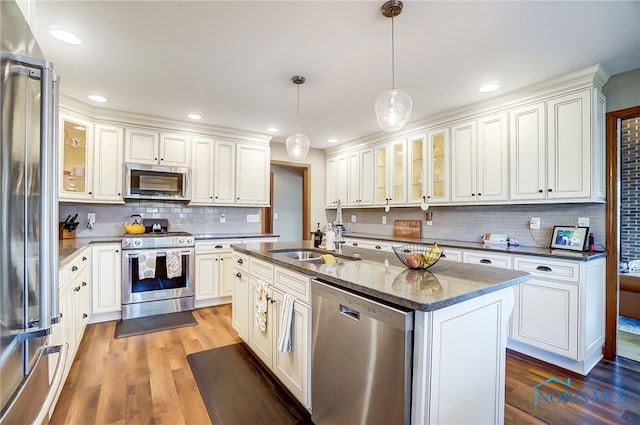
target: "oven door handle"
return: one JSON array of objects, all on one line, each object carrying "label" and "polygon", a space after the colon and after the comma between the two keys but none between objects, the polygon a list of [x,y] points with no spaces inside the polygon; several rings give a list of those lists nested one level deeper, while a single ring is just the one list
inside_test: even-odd
[{"label": "oven door handle", "polygon": [[[138,258],[140,255],[136,252],[128,253],[130,252],[126,252],[122,251],[127,257],[128,258]],[[191,255],[193,251],[189,250],[184,250],[179,252],[182,254],[185,255]],[[158,251],[156,252],[156,256],[166,256],[166,250],[162,251]]]}]

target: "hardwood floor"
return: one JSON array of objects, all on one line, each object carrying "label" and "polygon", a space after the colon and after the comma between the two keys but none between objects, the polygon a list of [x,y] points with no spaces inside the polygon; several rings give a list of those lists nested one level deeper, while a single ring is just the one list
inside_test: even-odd
[{"label": "hardwood floor", "polygon": [[617,351],[619,356],[632,360],[640,362],[640,335],[635,334],[628,332],[622,331],[618,331],[618,338]]},{"label": "hardwood floor", "polygon": [[[240,341],[231,324],[231,306],[225,305],[194,310],[199,325],[114,340],[115,322],[89,325],[51,420],[51,425],[66,424],[78,425],[101,424],[211,424],[210,420],[186,359],[188,354],[235,343]],[[586,378],[514,352],[509,351],[507,355],[505,424],[640,424],[640,363],[620,358],[615,361],[603,360]],[[537,406],[533,387],[552,377],[565,382],[569,379],[573,390],[556,381],[541,386]],[[568,397],[566,402],[560,401],[560,397]]]}]

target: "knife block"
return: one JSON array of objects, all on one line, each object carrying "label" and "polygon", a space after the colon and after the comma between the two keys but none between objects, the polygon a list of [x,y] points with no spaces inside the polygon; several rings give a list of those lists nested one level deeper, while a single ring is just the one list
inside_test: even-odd
[{"label": "knife block", "polygon": [[64,223],[60,221],[59,226],[59,239],[75,239],[75,230],[71,231],[67,230],[69,229],[64,228]]}]

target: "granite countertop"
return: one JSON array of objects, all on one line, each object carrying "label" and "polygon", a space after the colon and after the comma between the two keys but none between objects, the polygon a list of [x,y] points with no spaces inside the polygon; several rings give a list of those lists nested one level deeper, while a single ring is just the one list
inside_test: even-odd
[{"label": "granite countertop", "polygon": [[582,261],[587,261],[608,256],[606,251],[580,252],[567,250],[525,246],[511,247],[506,245],[492,244],[485,244],[482,242],[473,242],[420,238],[411,238],[390,236],[358,233],[344,233],[343,238],[353,238],[370,239],[395,243],[410,243],[431,244],[436,243],[441,246],[445,247],[495,252],[511,254],[540,256],[558,259],[564,259]]},{"label": "granite countertop", "polygon": [[[441,260],[426,271],[409,269],[402,264],[392,252],[384,252],[352,247],[344,247],[342,257],[355,260],[349,262],[334,264],[313,264],[301,262],[269,251],[276,249],[288,249],[303,248],[325,253],[330,252],[313,247],[312,241],[264,243],[255,246],[231,245],[236,250],[310,276],[329,283],[378,300],[414,310],[425,311],[433,311],[530,280],[528,273],[492,267]],[[331,252],[337,257],[342,256]]]},{"label": "granite countertop", "polygon": [[[97,244],[114,243],[121,244],[122,236],[107,236],[105,237],[97,237],[66,239],[60,239],[58,246],[58,258],[59,268],[62,267],[70,261],[74,255],[78,253],[91,244]],[[279,235],[268,233],[246,234],[199,234],[194,235],[195,240],[236,239],[261,238],[264,237],[279,237]]]}]

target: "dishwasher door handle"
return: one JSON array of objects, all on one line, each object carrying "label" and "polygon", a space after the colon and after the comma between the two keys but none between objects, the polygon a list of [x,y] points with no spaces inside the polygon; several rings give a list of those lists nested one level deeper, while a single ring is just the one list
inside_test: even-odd
[{"label": "dishwasher door handle", "polygon": [[360,312],[357,311],[341,304],[339,305],[340,309],[340,313],[343,314],[352,319],[358,321],[360,320]]}]

